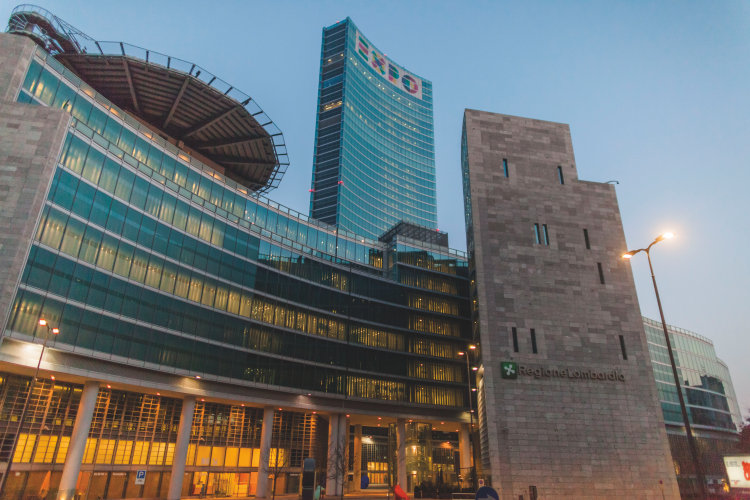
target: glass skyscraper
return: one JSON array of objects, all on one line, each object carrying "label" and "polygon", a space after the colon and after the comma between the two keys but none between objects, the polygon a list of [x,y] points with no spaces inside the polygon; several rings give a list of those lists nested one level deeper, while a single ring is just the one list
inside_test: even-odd
[{"label": "glass skyscraper", "polygon": [[434,147],[432,84],[391,61],[361,33],[350,18],[323,29],[323,36],[310,212],[311,217],[367,237],[375,239],[401,220],[429,228],[437,228]]},{"label": "glass skyscraper", "polygon": [[[667,325],[690,422],[697,446],[704,474],[710,484],[719,484],[725,473],[723,456],[737,452],[738,429],[742,422],[741,414],[727,365],[717,357],[712,340],[696,333],[671,325]],[[677,477],[681,490],[686,497],[697,489],[696,484],[697,479],[688,445],[677,393],[661,322],[644,317],[643,321],[653,370]]]}]

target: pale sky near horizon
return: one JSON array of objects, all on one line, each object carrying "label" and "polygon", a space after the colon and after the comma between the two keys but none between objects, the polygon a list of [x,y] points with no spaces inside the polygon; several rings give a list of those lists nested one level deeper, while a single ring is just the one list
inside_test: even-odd
[{"label": "pale sky near horizon", "polygon": [[[750,91],[750,1],[645,1],[471,2],[423,1],[166,1],[92,2],[35,0],[39,4],[97,40],[122,41],[194,62],[255,98],[284,133],[292,163],[279,188],[268,197],[306,214],[308,210],[322,28],[350,16],[368,39],[400,65],[433,83],[439,226],[450,234],[451,247],[465,249],[459,153],[462,114],[465,107],[570,124],[579,178],[594,181],[618,180],[617,193],[627,241],[631,248],[642,248],[663,231],[672,230],[678,237],[655,248],[652,255],[667,322],[713,339],[718,356],[728,363],[742,413],[750,414],[750,330],[741,310],[750,305],[750,267],[745,253],[750,245]],[[645,256],[637,256],[632,265],[643,315],[659,319]],[[5,20],[17,2],[0,0],[0,19]]]}]

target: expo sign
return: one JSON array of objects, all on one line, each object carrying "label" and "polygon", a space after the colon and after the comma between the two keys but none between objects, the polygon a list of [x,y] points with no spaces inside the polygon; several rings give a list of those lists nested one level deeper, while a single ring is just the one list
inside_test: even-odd
[{"label": "expo sign", "polygon": [[407,72],[402,68],[396,65],[388,59],[381,53],[365,38],[357,30],[356,37],[356,52],[377,74],[398,88],[422,100],[422,80],[414,75]]}]

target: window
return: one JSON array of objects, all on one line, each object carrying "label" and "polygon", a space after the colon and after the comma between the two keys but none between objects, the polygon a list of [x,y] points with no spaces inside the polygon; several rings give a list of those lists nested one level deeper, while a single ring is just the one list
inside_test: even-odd
[{"label": "window", "polygon": [[547,225],[545,224],[534,223],[534,227],[533,227],[535,242],[537,244],[543,244],[548,247],[550,243],[549,233]]},{"label": "window", "polygon": [[623,335],[619,335],[619,338],[622,356],[623,360],[627,360],[627,354]]},{"label": "window", "polygon": [[504,175],[506,178],[509,177],[509,170],[507,158],[506,160],[505,158],[502,160],[503,164],[503,171]]},{"label": "window", "polygon": [[532,351],[535,355],[536,354],[538,353],[536,336],[535,331],[536,330],[532,328],[531,330],[530,328],[530,334],[532,347]]},{"label": "window", "polygon": [[584,228],[583,231],[586,249],[590,249],[591,248],[590,245],[589,235],[587,229]]},{"label": "window", "polygon": [[563,185],[565,184],[564,180],[564,176],[563,171],[561,166],[558,166],[557,168],[558,178],[561,185]]},{"label": "window", "polygon": [[517,331],[516,327],[512,327],[512,339],[514,352],[519,352],[518,340]]},{"label": "window", "polygon": [[601,284],[605,284],[605,279],[604,277],[602,264],[599,261],[597,264],[599,276]]}]

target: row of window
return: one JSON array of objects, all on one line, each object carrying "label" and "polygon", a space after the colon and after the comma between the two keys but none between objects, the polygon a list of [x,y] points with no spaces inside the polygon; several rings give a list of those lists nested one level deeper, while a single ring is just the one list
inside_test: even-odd
[{"label": "row of window", "polygon": [[[111,279],[104,283],[99,276],[84,265],[74,265],[62,257],[56,258],[44,250],[35,248],[30,259],[32,263],[24,278],[24,283],[96,307],[100,307],[114,314],[121,314],[172,330],[258,351],[282,354],[287,356],[377,372],[407,375],[408,366],[416,366],[426,361],[393,354],[388,358],[394,362],[381,363],[368,351],[355,345],[359,344],[404,351],[408,349],[416,354],[435,356],[455,360],[456,346],[445,342],[419,341],[413,338],[405,345],[404,336],[372,327],[349,322],[325,318],[300,311],[295,315],[293,310],[258,297],[244,300],[241,310],[257,322],[269,324],[271,328],[247,324],[240,320],[209,311],[188,310],[182,302]],[[106,343],[107,334],[100,339],[96,329],[111,320],[87,312],[79,321],[65,324],[58,340],[65,343],[84,346],[107,352],[114,348],[113,342]],[[32,302],[28,304],[19,303],[11,323],[11,329],[18,331],[42,333],[35,325],[34,313],[38,313]],[[353,343],[329,345],[326,341],[296,335],[289,331],[278,331],[277,327],[310,333]],[[163,334],[151,341],[169,338]],[[171,361],[169,355],[164,354],[165,362]]]},{"label": "row of window", "polygon": [[[216,228],[220,227],[224,236],[221,241],[224,248],[248,257],[250,262],[228,254],[221,254],[207,244],[192,241],[180,232],[169,228],[114,200],[65,172],[56,174],[50,194],[52,201],[117,234],[121,234],[130,240],[169,256],[185,264],[208,272],[212,275],[252,288],[266,290],[279,280],[268,277],[266,286],[257,275],[253,261],[257,260],[300,277],[335,288],[378,298],[382,296],[406,304],[405,290],[397,284],[349,273],[284,250],[210,218],[206,214],[179,202],[174,210],[164,211],[164,200],[159,211],[162,220],[166,213],[175,213],[172,221],[176,220],[180,205],[184,206],[185,229],[188,234],[205,232],[211,235],[216,234]],[[66,224],[60,221],[49,226],[50,233],[45,232],[44,243],[54,248],[60,247],[69,254],[75,256],[79,245],[84,259],[92,263],[96,262],[98,246],[92,243],[84,245],[83,224],[72,218],[70,237],[62,238],[62,230]],[[341,302],[328,292],[317,292],[314,296],[325,310],[330,303]],[[301,296],[297,301],[307,303],[305,291],[309,284],[296,288],[295,296]],[[124,266],[129,264],[129,257],[125,256]],[[109,255],[101,253],[99,258],[106,259]]]},{"label": "row of window", "polygon": [[[266,385],[290,387],[310,391],[345,394],[351,397],[375,398],[415,403],[463,407],[466,403],[464,398],[465,392],[458,388],[418,382],[414,380],[400,381],[357,374],[343,368],[347,363],[343,361],[336,367],[322,363],[308,364],[283,358],[270,357],[206,342],[199,339],[174,335],[148,327],[142,323],[134,324],[102,313],[90,308],[85,310],[71,303],[66,304],[49,294],[44,298],[22,287],[13,309],[10,330],[29,335],[41,335],[32,324],[42,316],[60,326],[61,332],[56,341],[57,349],[64,349],[71,345],[70,336],[77,348],[93,350],[129,362],[146,363],[183,370],[187,372],[217,375]],[[367,357],[357,354],[347,356],[352,349],[341,343],[342,348],[333,354],[355,365],[359,362],[369,363],[382,373],[387,369],[382,357]],[[293,342],[293,355],[302,358],[301,351],[315,347]],[[318,361],[324,360],[331,347],[327,349],[313,349]],[[388,365],[395,368],[399,364],[406,369],[403,363],[395,361]],[[279,336],[274,333],[270,338],[275,339]]]},{"label": "row of window", "polygon": [[[204,175],[200,174],[163,151],[154,144],[143,139],[123,125],[120,117],[114,108],[110,110],[110,116],[103,112],[83,95],[77,94],[47,69],[42,69],[38,61],[33,61],[27,74],[24,88],[43,103],[55,107],[62,107],[70,112],[77,119],[89,125],[92,131],[100,135],[103,140],[102,145],[121,159],[143,168],[145,173],[152,173],[155,178],[175,191],[182,189],[181,193],[189,198],[193,195],[198,197],[205,206],[223,217],[236,218],[262,227],[297,242],[330,254],[335,254],[335,235],[304,224],[297,220],[267,209],[258,203],[222,186]],[[351,256],[347,257],[360,262],[366,262],[367,248],[342,238],[338,243],[346,247],[352,243]],[[96,166],[90,176],[97,176]],[[346,256],[351,252],[346,248]]]},{"label": "row of window", "polygon": [[[559,184],[564,185],[565,183],[565,178],[563,168],[562,166],[557,166],[556,169],[557,177]],[[508,161],[505,157],[502,160],[502,170],[504,177],[509,178],[509,168]],[[465,150],[465,144],[464,147]]]}]

